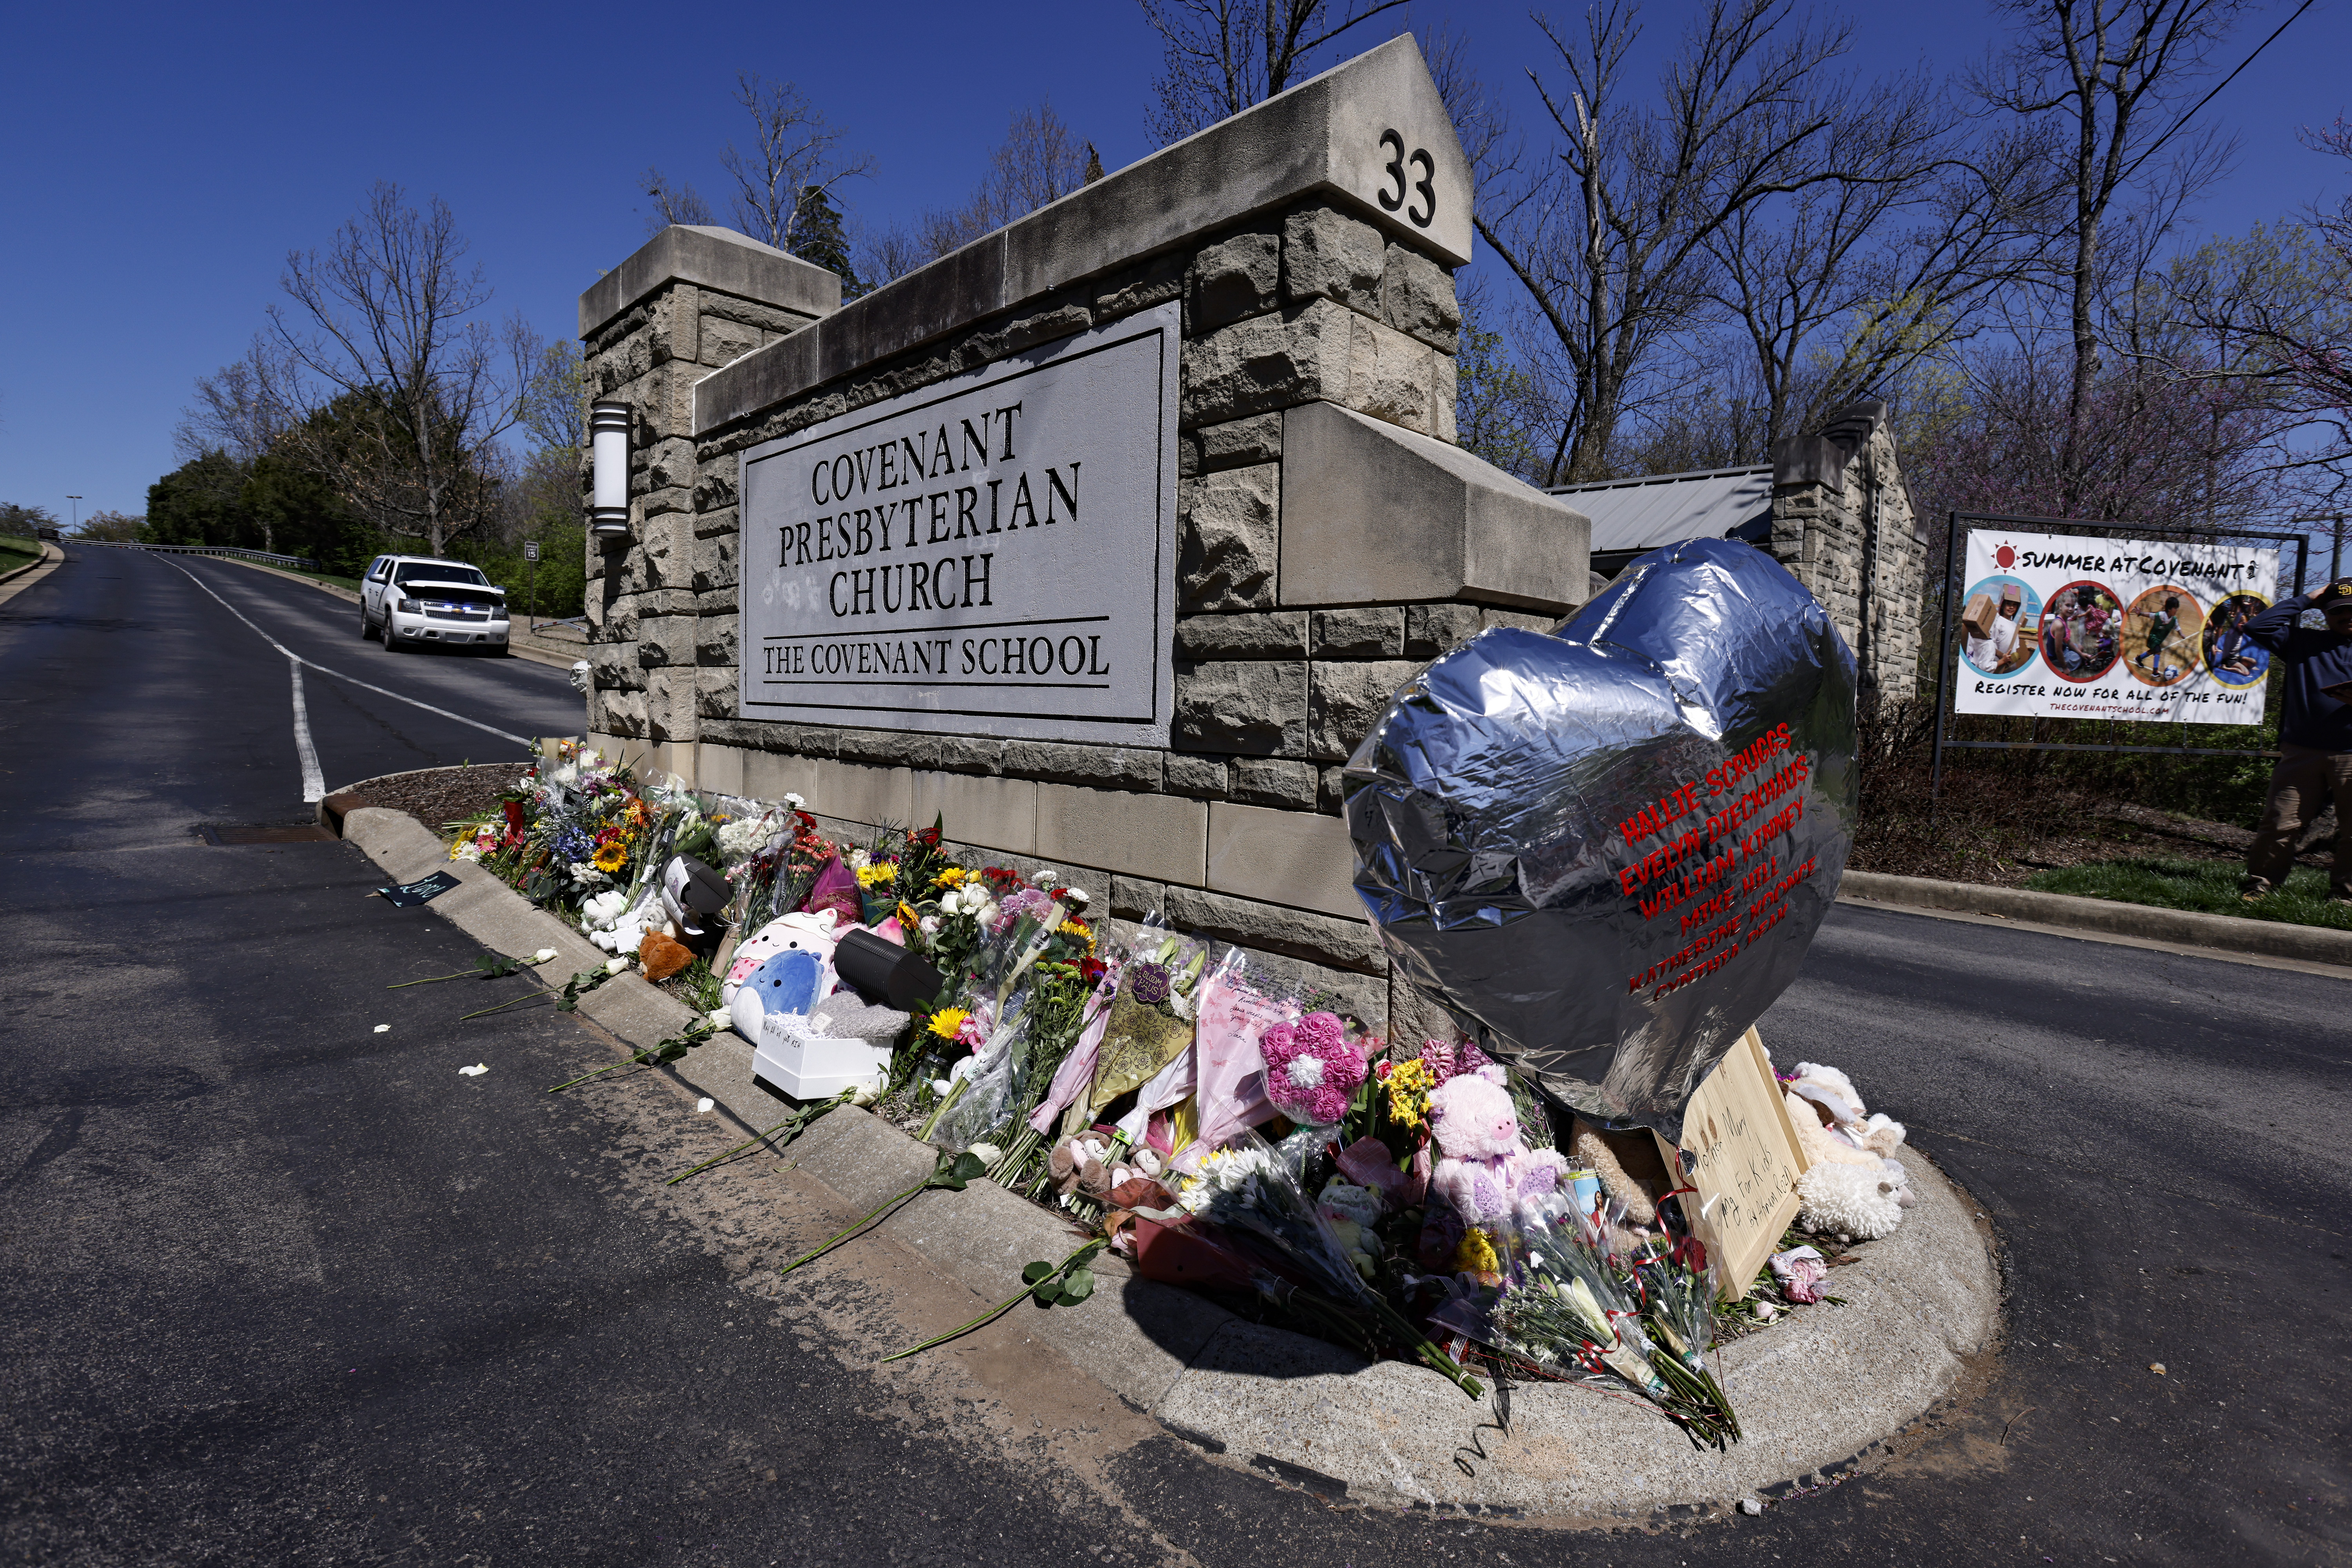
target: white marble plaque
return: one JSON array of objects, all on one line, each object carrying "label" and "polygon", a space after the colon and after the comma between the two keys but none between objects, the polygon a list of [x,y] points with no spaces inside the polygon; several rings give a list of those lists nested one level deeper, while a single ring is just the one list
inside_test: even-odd
[{"label": "white marble plaque", "polygon": [[740,717],[941,732],[1166,746],[1171,695],[1179,315],[1171,303],[748,449],[741,458]]}]

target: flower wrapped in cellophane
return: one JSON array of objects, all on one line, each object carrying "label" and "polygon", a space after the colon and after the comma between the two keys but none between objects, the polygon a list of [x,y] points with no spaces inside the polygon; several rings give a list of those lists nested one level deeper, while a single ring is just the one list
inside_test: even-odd
[{"label": "flower wrapped in cellophane", "polygon": [[[1623,1384],[1648,1400],[1685,1431],[1696,1446],[1721,1448],[1739,1436],[1738,1425],[1721,1391],[1696,1356],[1688,1359],[1652,1339],[1646,1285],[1638,1268],[1623,1273],[1587,1237],[1592,1234],[1558,1199],[1523,1209],[1506,1281],[1490,1311],[1493,1336],[1499,1349],[1556,1376]],[[1695,1305],[1686,1296],[1675,1306],[1680,1326],[1675,1331],[1684,1344],[1695,1343],[1696,1329],[1687,1315]],[[1695,1308],[1712,1313],[1704,1297]]]},{"label": "flower wrapped in cellophane", "polygon": [[1283,1154],[1253,1131],[1244,1129],[1229,1146],[1204,1156],[1177,1191],[1178,1203],[1192,1215],[1261,1250],[1286,1273],[1307,1281],[1318,1294],[1365,1319],[1373,1336],[1407,1346],[1424,1363],[1477,1398],[1485,1392],[1475,1381],[1408,1321],[1365,1274],[1331,1222],[1307,1194]]}]

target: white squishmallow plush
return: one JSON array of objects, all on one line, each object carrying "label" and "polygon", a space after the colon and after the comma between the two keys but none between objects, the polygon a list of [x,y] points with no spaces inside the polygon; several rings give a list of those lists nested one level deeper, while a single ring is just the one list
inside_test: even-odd
[{"label": "white squishmallow plush", "polygon": [[722,994],[737,1030],[749,1039],[759,1041],[762,1018],[771,1011],[806,1015],[837,988],[833,962],[839,915],[829,910],[817,914],[793,913],[773,920],[738,949],[722,984]]}]

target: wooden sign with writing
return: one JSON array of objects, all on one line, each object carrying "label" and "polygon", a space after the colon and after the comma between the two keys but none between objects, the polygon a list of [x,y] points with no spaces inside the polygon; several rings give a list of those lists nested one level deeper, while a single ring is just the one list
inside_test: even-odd
[{"label": "wooden sign with writing", "polygon": [[1750,1028],[1693,1093],[1685,1112],[1679,1168],[1673,1149],[1661,1146],[1670,1169],[1681,1169],[1683,1181],[1697,1189],[1696,1205],[1687,1194],[1682,1201],[1686,1214],[1696,1211],[1695,1230],[1717,1265],[1717,1284],[1735,1300],[1743,1298],[1798,1210],[1797,1181],[1808,1166],[1757,1030]]}]

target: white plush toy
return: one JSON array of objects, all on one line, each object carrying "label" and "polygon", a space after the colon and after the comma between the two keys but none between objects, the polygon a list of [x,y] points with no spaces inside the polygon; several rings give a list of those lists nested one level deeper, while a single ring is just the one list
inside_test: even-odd
[{"label": "white plush toy", "polygon": [[609,952],[630,956],[637,954],[647,929],[664,922],[656,888],[653,888],[633,906],[625,891],[612,889],[592,896],[583,905],[583,929],[592,942]]},{"label": "white plush toy", "polygon": [[817,914],[793,913],[771,921],[738,949],[722,985],[722,995],[738,1031],[755,1043],[761,1039],[761,1022],[771,1007],[805,1016],[837,988],[833,962],[839,915],[831,910]]},{"label": "white plush toy", "polygon": [[1905,1168],[1891,1157],[1906,1135],[1903,1125],[1883,1115],[1868,1115],[1861,1097],[1844,1072],[1818,1064],[1800,1062],[1785,1089],[1790,1115],[1811,1166],[1799,1180],[1800,1222],[1811,1230],[1873,1240],[1891,1233],[1900,1223],[1903,1209],[1914,1204]]}]

